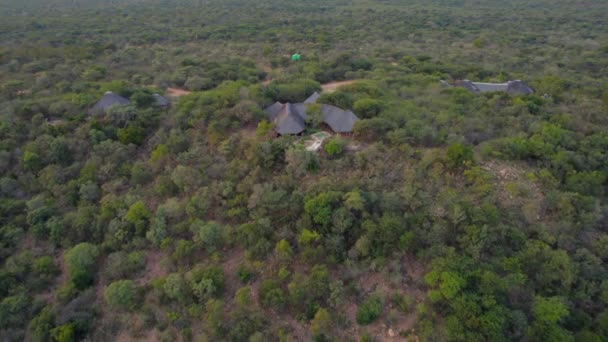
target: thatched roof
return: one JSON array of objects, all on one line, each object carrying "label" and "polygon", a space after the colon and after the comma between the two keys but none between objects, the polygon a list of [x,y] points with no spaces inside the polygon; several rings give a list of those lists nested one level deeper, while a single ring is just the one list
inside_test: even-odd
[{"label": "thatched roof", "polygon": [[[306,110],[306,104],[302,103],[284,103],[277,102],[265,109],[268,114],[270,119],[275,125],[275,130],[280,134],[300,134],[305,128],[305,121],[307,117]],[[347,133],[352,132],[353,126],[358,119],[352,111],[347,110],[343,110],[337,107],[329,105],[321,105],[322,120],[336,133]]]},{"label": "thatched roof", "polygon": [[156,93],[152,95],[155,99],[155,104],[158,106],[162,107],[166,107],[170,106],[170,101],[164,97]]},{"label": "thatched roof", "polygon": [[495,92],[502,91],[511,94],[521,95],[525,95],[533,93],[533,90],[524,82],[520,80],[509,81],[504,83],[492,83],[474,82],[467,80],[463,80],[459,81],[456,81],[455,84],[457,86],[463,87],[476,94],[480,93],[491,92]]},{"label": "thatched roof", "polygon": [[316,103],[317,99],[321,96],[320,95],[319,93],[315,91],[315,92],[308,97],[304,102],[305,104],[309,104]]},{"label": "thatched roof", "polygon": [[280,134],[299,134],[305,129],[306,109],[304,104],[300,103],[293,104],[289,103],[281,104],[277,102],[266,109],[270,119],[275,125],[275,130]]},{"label": "thatched roof", "polygon": [[105,113],[110,107],[114,106],[118,106],[127,105],[131,102],[127,99],[110,91],[109,91],[104,94],[104,96],[91,108],[90,113],[94,114],[95,113]]},{"label": "thatched roof", "polygon": [[352,132],[354,123],[359,120],[353,112],[349,110],[343,110],[337,107],[329,105],[322,105],[321,110],[323,117],[323,122],[330,126],[333,131],[337,133],[348,133]]},{"label": "thatched roof", "polygon": [[521,94],[526,95],[531,94],[535,91],[531,88],[524,82],[520,80],[515,80],[513,81],[509,81],[508,83],[508,87],[507,92],[511,93],[512,94]]}]

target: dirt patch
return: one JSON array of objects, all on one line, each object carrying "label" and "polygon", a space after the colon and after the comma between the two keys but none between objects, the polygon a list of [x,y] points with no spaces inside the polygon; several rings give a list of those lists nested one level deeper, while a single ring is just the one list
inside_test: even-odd
[{"label": "dirt patch", "polygon": [[115,342],[120,342],[143,341],[148,341],[152,342],[155,341],[160,341],[161,339],[159,331],[156,329],[145,331],[143,335],[139,334],[135,335],[127,329],[123,329],[115,338]]},{"label": "dirt patch", "polygon": [[168,273],[162,262],[165,255],[163,252],[157,250],[153,250],[148,252],[146,264],[146,269],[143,277],[137,279],[138,283],[141,285],[149,283],[152,280],[158,278],[165,277]]},{"label": "dirt patch", "polygon": [[239,249],[230,253],[228,258],[222,262],[226,283],[226,290],[227,294],[233,296],[238,288],[244,285],[242,285],[236,273],[238,267],[244,259],[244,251]]},{"label": "dirt patch", "polygon": [[524,171],[512,165],[502,162],[494,161],[490,161],[482,165],[482,168],[492,173],[497,177],[499,181],[512,181],[520,178]]},{"label": "dirt patch", "polygon": [[168,87],[166,91],[167,96],[172,97],[179,97],[190,94],[192,92],[184,89]]},{"label": "dirt patch", "polygon": [[345,81],[341,81],[331,82],[324,84],[321,85],[322,91],[328,93],[334,92],[335,91],[340,87],[352,84],[361,80],[347,80]]},{"label": "dirt patch", "polygon": [[[424,270],[421,264],[411,256],[402,258],[402,265],[408,265],[406,269],[399,272],[404,278],[399,282],[391,281],[389,273],[375,271],[362,274],[354,280],[361,290],[359,299],[353,297],[347,298],[345,303],[339,311],[344,313],[351,325],[341,333],[345,336],[361,336],[366,332],[374,336],[376,341],[418,341],[414,331],[417,321],[416,305],[424,301],[425,295],[424,290],[417,284],[424,274]],[[377,293],[384,297],[384,312],[377,320],[368,325],[362,326],[356,323],[356,313],[358,309],[357,303],[363,298],[367,297],[373,293]],[[390,299],[392,294],[400,294],[411,298],[412,302],[405,312],[400,312]]]}]

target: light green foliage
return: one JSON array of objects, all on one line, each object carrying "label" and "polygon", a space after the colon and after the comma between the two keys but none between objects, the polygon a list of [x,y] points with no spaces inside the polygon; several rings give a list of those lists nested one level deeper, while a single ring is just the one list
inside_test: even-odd
[{"label": "light green foliage", "polygon": [[465,279],[453,272],[444,271],[442,272],[432,271],[425,276],[425,282],[431,286],[437,287],[437,290],[432,290],[428,293],[432,301],[438,301],[444,299],[449,301],[455,297],[466,284]]},{"label": "light green foliage", "polygon": [[456,169],[461,168],[469,164],[473,161],[473,150],[469,147],[463,145],[459,143],[450,146],[447,150],[447,163],[448,167],[452,169]]},{"label": "light green foliage", "polygon": [[363,211],[365,208],[365,201],[360,192],[356,191],[352,191],[345,194],[343,199],[344,199],[344,206],[350,210],[359,211]]},{"label": "light green foliage", "polygon": [[249,307],[251,304],[251,287],[247,286],[246,286],[237,290],[235,294],[235,302],[239,305],[243,307]]},{"label": "light green foliage", "polygon": [[76,337],[74,329],[74,325],[72,323],[68,323],[57,327],[51,330],[51,336],[53,341],[62,342],[76,342]]},{"label": "light green foliage", "polygon": [[326,333],[331,329],[332,323],[332,319],[330,314],[325,308],[319,308],[315,314],[310,326],[310,332],[314,335],[318,335]]},{"label": "light green foliage", "polygon": [[311,216],[313,221],[318,224],[325,227],[328,226],[331,221],[331,216],[333,207],[337,202],[341,194],[337,192],[325,192],[320,194],[315,197],[309,199],[305,201],[304,207],[305,211]]},{"label": "light green foliage", "polygon": [[334,157],[338,156],[342,154],[345,148],[345,144],[342,140],[338,138],[333,138],[335,139],[331,139],[324,145],[323,149],[329,156]]},{"label": "light green foliage", "polygon": [[156,162],[160,160],[164,157],[169,153],[169,148],[164,144],[159,144],[159,145],[155,147],[153,151],[151,152],[150,161],[152,162]]},{"label": "light green foliage", "polygon": [[133,309],[137,303],[137,289],[135,283],[131,280],[120,280],[112,283],[108,285],[104,292],[104,297],[106,302],[111,308],[118,309]]},{"label": "light green foliage", "polygon": [[277,243],[275,247],[275,253],[279,260],[285,261],[289,261],[292,257],[293,253],[291,246],[287,240],[283,239],[278,242]]},{"label": "light green foliage", "polygon": [[320,235],[317,232],[306,229],[302,229],[304,230],[299,234],[298,239],[298,243],[303,246],[308,245],[317,241],[320,239]]},{"label": "light green foliage", "polygon": [[555,324],[568,315],[568,310],[564,304],[562,299],[557,297],[551,297],[547,298],[541,297],[536,297],[534,300],[532,309],[535,319],[539,322],[543,324]]},{"label": "light green foliage", "polygon": [[535,319],[528,332],[529,336],[534,339],[560,341],[572,341],[572,336],[568,331],[559,326],[559,322],[565,318],[569,313],[562,299],[557,297],[551,297],[547,298],[536,296],[532,306],[532,311]]},{"label": "light green foliage", "polygon": [[143,235],[148,228],[148,225],[151,218],[151,213],[146,207],[143,201],[139,200],[131,205],[125,215],[125,221],[133,226],[134,230],[137,235]]},{"label": "light green foliage", "polygon": [[29,335],[31,336],[32,341],[41,342],[48,341],[50,338],[51,329],[53,328],[55,320],[55,316],[52,312],[50,306],[45,306],[30,322],[28,326]]},{"label": "light green foliage", "polygon": [[265,120],[261,120],[258,124],[256,128],[256,136],[259,137],[264,137],[270,134],[274,127],[274,123]]}]

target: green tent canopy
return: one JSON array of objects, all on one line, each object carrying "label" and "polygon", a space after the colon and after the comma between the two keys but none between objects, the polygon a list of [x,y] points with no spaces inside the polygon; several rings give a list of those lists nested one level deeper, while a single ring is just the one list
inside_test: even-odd
[{"label": "green tent canopy", "polygon": [[296,54],[293,54],[291,58],[292,58],[293,61],[297,61],[300,60],[301,57],[300,54],[294,53]]}]

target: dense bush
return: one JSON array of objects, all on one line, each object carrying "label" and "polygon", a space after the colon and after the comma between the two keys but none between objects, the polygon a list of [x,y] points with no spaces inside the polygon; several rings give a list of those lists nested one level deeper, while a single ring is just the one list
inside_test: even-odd
[{"label": "dense bush", "polygon": [[[377,332],[420,341],[608,341],[607,223],[608,157],[605,21],[608,3],[601,0],[512,2],[489,0],[480,5],[469,1],[262,1],[191,1],[90,1],[77,5],[61,0],[44,7],[35,2],[7,0],[0,11],[0,338],[9,341],[54,341],[142,339],[216,341],[373,340]],[[315,91],[322,91],[316,105],[309,105],[304,136],[277,136],[264,108],[276,101],[301,102]],[[307,151],[303,143],[313,131],[326,130],[319,107],[324,103],[352,110],[359,117],[352,136],[331,137],[319,151]],[[535,92],[525,96],[498,92],[476,94],[452,84],[462,78],[486,83],[523,79]],[[91,115],[90,110],[107,90],[128,98],[131,104]],[[154,94],[168,95],[172,106],[159,109]]]},{"label": "dense bush", "polygon": [[96,260],[99,254],[99,250],[95,245],[88,243],[80,243],[69,250],[65,253],[64,257],[68,274],[71,282],[79,289],[83,289],[91,285],[95,277],[95,270]]},{"label": "dense bush", "polygon": [[372,295],[364,300],[360,305],[357,310],[356,317],[357,323],[361,325],[365,325],[369,324],[375,320],[379,317],[383,310],[383,306],[382,299],[377,295]]},{"label": "dense bush", "polygon": [[104,296],[106,302],[110,308],[119,309],[133,309],[137,303],[137,288],[134,282],[130,280],[121,280],[110,283],[107,287],[104,292]]}]

